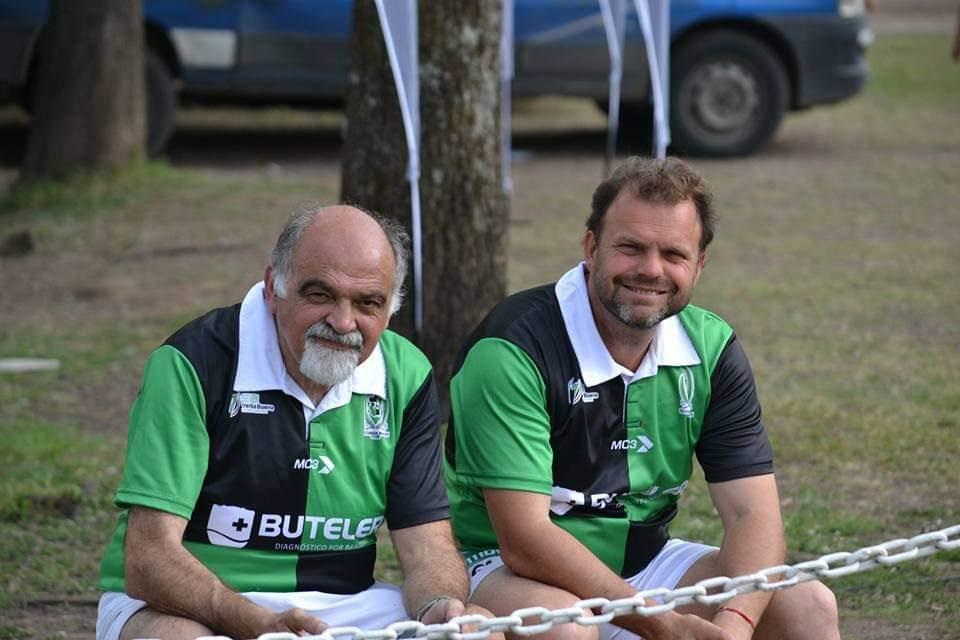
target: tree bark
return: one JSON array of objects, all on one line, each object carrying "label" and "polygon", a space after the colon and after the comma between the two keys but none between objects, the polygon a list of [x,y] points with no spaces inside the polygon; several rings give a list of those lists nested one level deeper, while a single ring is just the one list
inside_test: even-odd
[{"label": "tree bark", "polygon": [[[446,400],[452,366],[461,341],[493,305],[502,298],[506,290],[506,240],[508,201],[502,191],[499,125],[499,56],[501,0],[467,0],[460,2],[421,2],[419,7],[421,139],[421,190],[423,245],[423,331],[417,342],[433,363],[442,399]],[[363,205],[409,224],[410,206],[406,148],[397,97],[373,0],[358,0],[355,5],[350,77],[347,99],[348,126],[343,155],[342,200]],[[406,335],[412,336],[412,297],[392,325]]]},{"label": "tree bark", "polygon": [[32,99],[34,116],[21,176],[22,181],[61,177],[74,172],[119,168],[142,154],[145,142],[146,113],[144,92],[142,7],[140,0],[51,0],[50,18],[40,41],[35,89]]},{"label": "tree bark", "polygon": [[420,2],[420,34],[422,139],[421,160],[421,196],[424,215],[424,333],[421,346],[432,360],[445,398],[452,367],[461,342],[480,320],[506,294],[506,264],[508,201],[502,189],[499,97],[501,0],[474,0],[462,2]]}]

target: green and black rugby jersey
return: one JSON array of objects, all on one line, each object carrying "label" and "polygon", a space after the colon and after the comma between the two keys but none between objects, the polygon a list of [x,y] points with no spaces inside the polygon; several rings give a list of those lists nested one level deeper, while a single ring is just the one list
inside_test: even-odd
[{"label": "green and black rugby jersey", "polygon": [[[234,590],[285,592],[311,590],[342,594],[357,593],[373,584],[377,529],[383,523],[396,530],[450,517],[442,476],[436,391],[429,362],[409,341],[387,330],[375,350],[356,370],[353,379],[331,388],[316,407],[284,370],[272,317],[262,298],[262,284],[253,288],[241,305],[215,310],[183,327],[152,354],[147,362],[140,393],[132,409],[126,463],[116,502],[120,507],[146,506],[188,519],[183,545]],[[110,591],[124,591],[123,545],[127,512],[123,512],[101,565],[100,588]]]},{"label": "green and black rugby jersey", "polygon": [[690,481],[695,454],[709,483],[772,473],[772,452],[762,424],[760,407],[748,361],[730,326],[711,312],[691,305],[659,324],[653,342],[637,372],[629,372],[612,360],[598,333],[589,306],[582,266],[569,271],[558,283],[517,293],[496,306],[466,341],[458,357],[451,386],[451,424],[447,431],[445,472],[455,534],[466,552],[498,547],[483,500],[483,488],[527,491],[551,495],[551,518],[625,578],[639,572],[665,544],[679,498]]}]

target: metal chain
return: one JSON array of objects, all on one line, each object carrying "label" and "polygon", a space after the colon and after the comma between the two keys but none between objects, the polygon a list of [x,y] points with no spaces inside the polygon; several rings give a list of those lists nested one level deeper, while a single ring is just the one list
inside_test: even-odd
[{"label": "metal chain", "polygon": [[[427,640],[485,640],[491,633],[508,631],[521,636],[529,636],[545,632],[557,624],[575,623],[586,626],[608,623],[615,617],[628,614],[650,616],[668,612],[679,606],[694,603],[718,605],[741,594],[757,591],[771,592],[789,588],[807,581],[844,576],[928,556],[937,552],[960,549],[960,524],[936,531],[925,533],[907,539],[899,538],[851,552],[837,552],[824,555],[819,558],[794,564],[769,567],[751,574],[730,578],[720,576],[703,580],[691,586],[674,589],[663,588],[644,590],[629,598],[610,601],[604,597],[577,601],[572,607],[554,610],[538,607],[518,609],[508,616],[490,618],[474,614],[457,617],[446,623],[426,625],[416,621],[401,621],[380,630],[367,631],[354,627],[332,627],[315,636],[300,636],[290,633],[270,633],[259,636],[257,640],[335,640],[339,638],[361,640],[396,640],[400,638],[423,638]],[[463,632],[463,626],[474,626],[476,631]]]}]

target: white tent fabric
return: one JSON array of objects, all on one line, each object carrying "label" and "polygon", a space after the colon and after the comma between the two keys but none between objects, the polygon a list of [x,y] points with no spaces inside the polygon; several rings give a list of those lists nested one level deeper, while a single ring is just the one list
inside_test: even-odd
[{"label": "white tent fabric", "polygon": [[[657,158],[664,158],[670,141],[670,133],[668,115],[669,85],[669,10],[670,0],[633,0],[645,42],[653,96],[654,110],[655,153]],[[657,24],[655,28],[650,14],[656,15]]]},{"label": "white tent fabric", "polygon": [[[655,156],[663,159],[670,141],[669,119],[669,16],[670,0],[634,0],[634,5],[644,38],[653,93],[654,104]],[[604,174],[608,173],[615,153],[619,125],[620,103],[622,79],[622,64],[625,41],[626,9],[625,0],[598,0],[607,41],[611,64],[609,80],[608,119],[608,130]]]},{"label": "white tent fabric", "polygon": [[604,176],[608,175],[614,157],[616,153],[616,143],[618,134],[622,78],[622,63],[624,48],[626,20],[626,0],[599,0],[601,12],[611,63],[609,78],[608,121],[608,127],[606,153],[604,167]]},{"label": "white tent fabric", "polygon": [[420,170],[420,120],[419,97],[418,34],[417,24],[418,8],[417,0],[375,0],[392,72],[397,89],[408,150],[408,169],[407,178],[411,187],[412,267],[414,318],[414,330],[416,339],[420,338],[423,318],[422,271],[422,232],[419,184]]},{"label": "white tent fabric", "polygon": [[514,76],[514,0],[502,0],[502,22],[500,48],[499,52],[500,60],[500,120],[501,142],[502,188],[504,193],[509,195],[513,192],[511,153],[512,144],[511,95],[512,80]]}]

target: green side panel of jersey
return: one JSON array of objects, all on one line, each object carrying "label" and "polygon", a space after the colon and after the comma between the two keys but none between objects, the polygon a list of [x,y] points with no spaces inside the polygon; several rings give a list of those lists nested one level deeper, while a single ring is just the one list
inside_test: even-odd
[{"label": "green side panel of jersey", "polygon": [[456,470],[446,460],[445,474],[455,533],[463,548],[478,550],[498,546],[483,503],[482,488],[527,491],[550,495],[553,483],[552,469],[551,426],[546,410],[545,385],[536,366],[518,346],[497,337],[479,340],[471,349],[460,370],[451,382],[451,399],[456,441]]},{"label": "green side panel of jersey", "polygon": [[712,372],[733,330],[716,315],[695,306],[688,306],[679,316],[702,362],[699,366],[661,366],[656,376],[634,381],[628,386],[625,407],[628,447],[627,451],[630,484],[634,491],[619,498],[626,508],[629,521],[642,521],[677,503],[691,477],[693,466],[692,454],[699,438],[704,416],[710,401]]},{"label": "green side panel of jersey", "polygon": [[556,517],[551,515],[552,522],[572,535],[592,552],[609,568],[616,573],[620,574],[624,561],[624,550],[626,546],[629,527],[629,521],[624,518],[595,518],[573,517]]},{"label": "green side panel of jersey", "polygon": [[[205,422],[205,398],[197,374],[185,356],[174,347],[167,345],[154,350],[146,363],[141,390],[131,410],[127,452],[123,474],[115,499],[117,505],[123,507],[134,505],[150,507],[189,519],[200,491],[207,466],[209,443]],[[127,513],[123,513],[101,563],[101,588],[123,591],[123,545]]]}]

